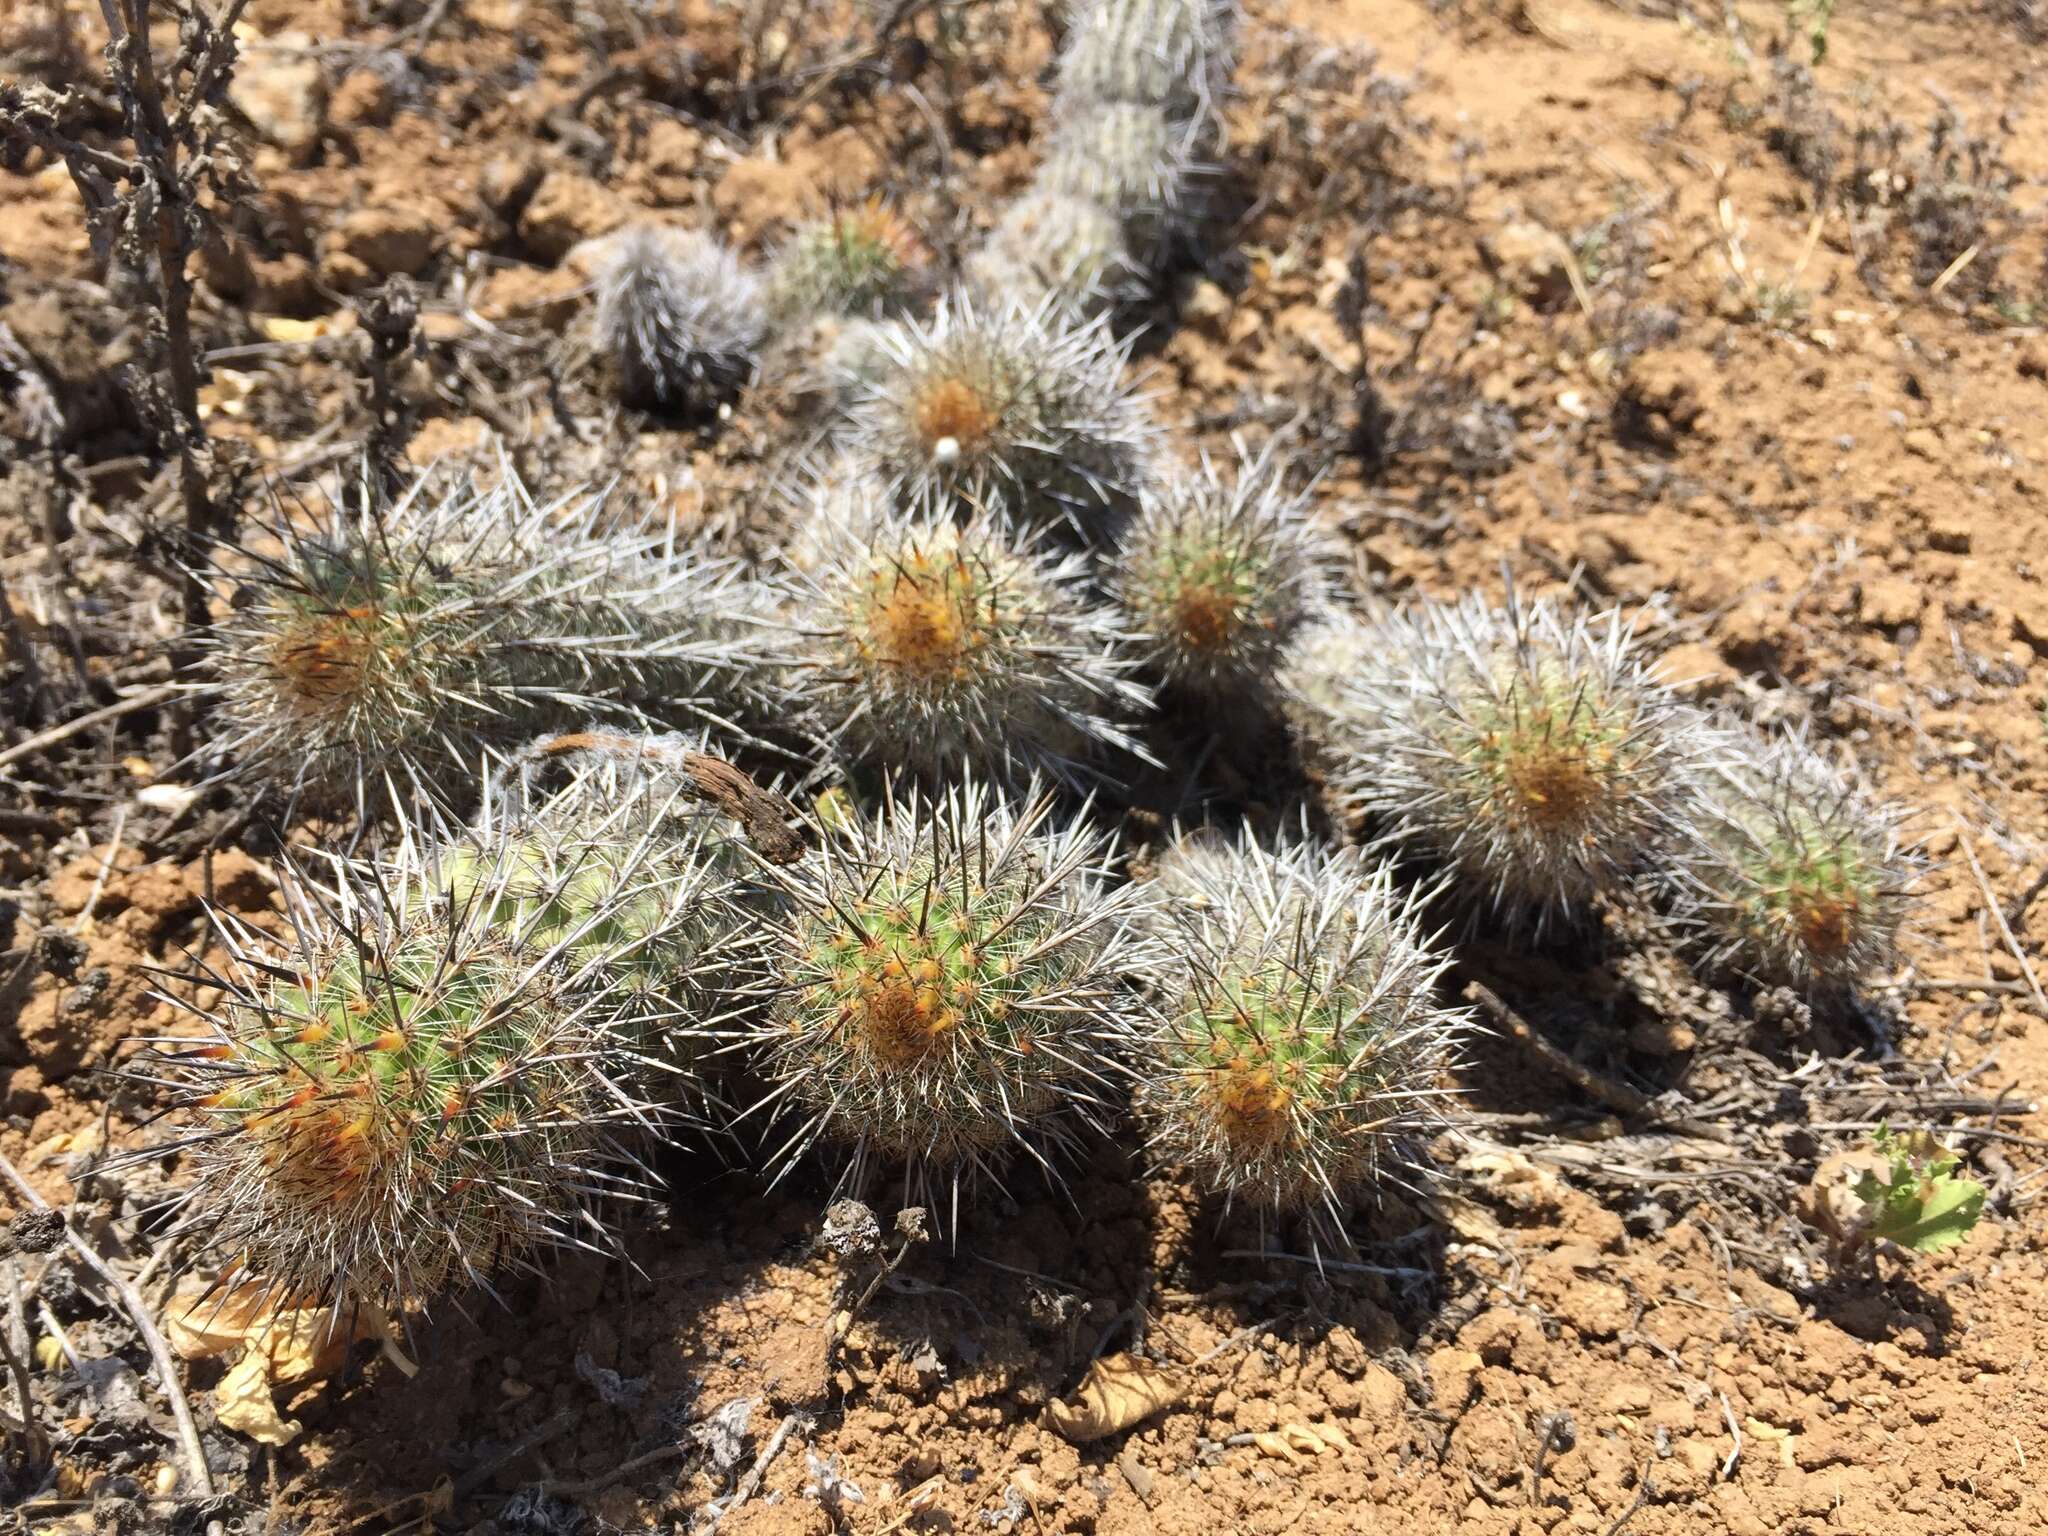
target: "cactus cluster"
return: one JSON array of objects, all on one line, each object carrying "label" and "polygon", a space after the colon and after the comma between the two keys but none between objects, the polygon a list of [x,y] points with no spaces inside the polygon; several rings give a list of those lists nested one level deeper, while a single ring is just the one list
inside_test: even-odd
[{"label": "cactus cluster", "polygon": [[990,308],[959,292],[942,302],[930,320],[891,327],[875,338],[887,356],[878,378],[861,391],[849,411],[850,438],[895,501],[935,509],[1006,509],[1027,523],[1063,522],[1087,536],[1101,536],[1128,510],[1146,467],[1153,433],[1139,400],[1121,378],[1129,346],[1115,339],[1103,319],[1064,326],[1044,303],[1032,309],[1013,303]]},{"label": "cactus cluster", "polygon": [[1303,842],[1267,849],[1247,836],[1228,847],[1191,839],[1169,851],[1147,888],[1146,914],[1158,937],[1153,965],[1160,998],[1157,1024],[1137,1059],[1136,1107],[1156,1153],[1223,1197],[1274,1213],[1309,1211],[1325,1236],[1340,1237],[1345,1213],[1386,1175],[1390,1154],[1441,1119],[1441,1077],[1466,1020],[1436,1001],[1437,983],[1449,957],[1431,947],[1421,927],[1416,897],[1397,894],[1390,871],[1355,850],[1324,850]]},{"label": "cactus cluster", "polygon": [[836,752],[858,761],[935,775],[967,766],[1011,783],[1041,771],[1069,780],[1100,768],[1103,753],[1140,751],[1127,726],[1151,701],[1133,677],[1136,661],[1112,613],[1090,601],[1083,585],[1088,564],[1079,554],[1047,554],[994,510],[956,520],[945,512],[895,512],[870,488],[856,481],[817,508],[818,523],[807,533],[805,568],[794,572],[786,638],[788,696]]},{"label": "cactus cluster", "polygon": [[629,403],[664,412],[700,413],[714,408],[752,378],[765,326],[761,285],[717,239],[701,232],[639,224],[613,237],[595,276],[597,299],[595,321],[601,348],[616,362],[622,395]]},{"label": "cactus cluster", "polygon": [[1118,600],[1153,669],[1170,685],[1221,706],[1261,702],[1269,696],[1285,651],[1300,627],[1326,607],[1327,572],[1334,567],[1334,552],[1309,519],[1306,495],[1285,485],[1286,462],[1271,454],[1242,460],[1230,475],[1205,460],[1198,471],[1167,474],[1148,489],[1120,550],[1114,586]]},{"label": "cactus cluster", "polygon": [[[285,1298],[408,1304],[549,1246],[604,1244],[603,1206],[645,1188],[645,1143],[689,1124],[771,1123],[776,1177],[830,1147],[856,1182],[887,1164],[943,1206],[1014,1163],[1051,1167],[1129,1091],[1152,1150],[1227,1200],[1307,1221],[1329,1238],[1432,1126],[1467,1019],[1439,999],[1447,960],[1419,914],[1445,888],[1512,942],[1563,931],[1646,876],[1659,911],[1718,971],[1836,993],[1891,967],[1916,867],[1892,808],[1866,802],[1797,738],[1769,744],[1680,707],[1619,614],[1480,595],[1362,617],[1346,603],[1297,469],[1275,454],[1168,466],[1113,326],[1186,225],[1236,42],[1229,0],[1081,0],[1057,68],[1061,120],[1037,181],[965,263],[964,287],[927,304],[924,249],[879,202],[800,228],[759,279],[709,237],[641,228],[615,240],[597,281],[596,323],[630,399],[707,412],[749,377],[769,326],[834,344],[843,403],[798,525],[774,552],[725,557],[618,523],[597,499],[535,503],[508,474],[418,485],[244,552],[238,594],[210,643],[218,762],[358,810],[369,838],[401,812],[395,843],[325,883],[287,868],[288,939],[220,920],[230,951],[207,1041],[182,1048],[200,1177],[189,1208],[231,1262]],[[1143,883],[1122,882],[1094,805],[1058,805],[1139,760],[1156,687],[1231,741],[1250,712],[1280,705],[1333,810],[1403,858],[1289,842],[1181,840]],[[837,780],[806,853],[788,805],[703,744],[583,731],[517,751],[537,733],[594,720],[624,730],[705,724],[745,751],[800,742],[812,786]]]},{"label": "cactus cluster", "polygon": [[231,615],[211,632],[209,658],[221,722],[208,751],[298,797],[356,806],[441,798],[452,782],[477,771],[488,749],[523,739],[552,723],[606,713],[716,722],[751,712],[760,619],[773,595],[733,560],[679,548],[670,535],[612,530],[602,497],[576,497],[538,505],[507,469],[490,482],[424,476],[380,515],[336,507],[310,529],[283,522],[274,531],[276,547],[240,574]]},{"label": "cactus cluster", "polygon": [[1837,990],[1891,968],[1920,867],[1900,837],[1905,814],[1899,807],[1869,802],[1796,734],[1768,740],[1729,721],[1701,722],[1700,772],[1691,780],[1695,802],[1684,836],[1666,858],[1662,879],[1671,912],[1682,933],[1703,948],[1709,965],[1769,986]]},{"label": "cactus cluster", "polygon": [[1345,814],[1371,816],[1395,844],[1448,865],[1462,890],[1497,920],[1543,929],[1585,916],[1593,896],[1614,890],[1676,832],[1685,804],[1684,752],[1675,697],[1654,675],[1618,611],[1592,616],[1510,594],[1501,608],[1475,596],[1450,604],[1426,603],[1381,617],[1352,647],[1365,664],[1346,678],[1316,674],[1346,650],[1322,637],[1290,659],[1286,686],[1306,702],[1296,717],[1327,734],[1315,744],[1333,801]]},{"label": "cactus cluster", "polygon": [[527,818],[484,823],[445,842],[408,834],[386,860],[366,868],[342,864],[331,887],[289,867],[283,879],[292,937],[284,943],[221,916],[233,959],[215,979],[225,999],[205,1013],[213,1039],[180,1053],[202,1128],[192,1142],[200,1168],[186,1210],[230,1263],[290,1304],[407,1304],[550,1246],[602,1246],[604,1204],[644,1189],[639,1143],[699,1116],[705,1099],[696,1073],[716,992],[744,972],[748,929],[731,902],[722,828],[649,780],[637,793],[594,794],[578,783]]},{"label": "cactus cluster", "polygon": [[1110,1068],[1134,1018],[1128,983],[1140,944],[1127,921],[1128,889],[1109,889],[1109,844],[1084,822],[1059,820],[1050,799],[1029,792],[1013,803],[968,778],[938,794],[893,796],[875,814],[859,817],[807,864],[785,874],[788,914],[771,939],[782,991],[761,1030],[761,1069],[798,1121],[777,1155],[783,1172],[818,1140],[845,1149],[855,1183],[872,1161],[900,1167],[918,1198],[951,1187],[938,1209],[956,1209],[961,1182],[998,1176],[1003,1155],[1016,1152],[1047,1168],[1080,1130],[1100,1125],[1108,1109]]}]

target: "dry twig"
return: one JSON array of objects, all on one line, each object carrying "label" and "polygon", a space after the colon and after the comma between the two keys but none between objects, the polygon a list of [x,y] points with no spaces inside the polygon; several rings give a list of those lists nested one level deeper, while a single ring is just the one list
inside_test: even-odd
[{"label": "dry twig", "polygon": [[[203,1499],[215,1495],[210,1470],[174,1359],[164,1339],[150,1317],[146,1304],[131,1285],[67,1224],[64,1235],[75,1253],[115,1294],[135,1324],[151,1354],[179,1432],[193,1489]],[[41,1211],[52,1209],[4,1156],[0,1156],[0,1168],[28,1202]]]}]

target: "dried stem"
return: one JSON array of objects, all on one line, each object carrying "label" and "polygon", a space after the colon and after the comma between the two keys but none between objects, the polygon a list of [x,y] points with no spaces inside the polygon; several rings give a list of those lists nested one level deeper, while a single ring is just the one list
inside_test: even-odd
[{"label": "dried stem", "polygon": [[[179,1432],[193,1489],[201,1497],[211,1499],[215,1492],[206,1457],[175,1362],[162,1335],[151,1320],[146,1303],[132,1286],[67,1224],[64,1235],[75,1253],[115,1294],[132,1319],[150,1351]],[[52,1209],[4,1156],[0,1154],[0,1169],[36,1209]]]}]

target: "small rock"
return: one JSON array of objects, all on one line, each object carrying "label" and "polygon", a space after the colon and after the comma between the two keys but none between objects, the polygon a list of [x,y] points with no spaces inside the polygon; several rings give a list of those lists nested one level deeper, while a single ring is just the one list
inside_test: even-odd
[{"label": "small rock", "polygon": [[615,195],[590,178],[573,172],[555,171],[544,176],[518,216],[518,231],[521,241],[538,259],[550,263],[558,262],[579,243],[611,232],[627,221],[628,209]]},{"label": "small rock", "polygon": [[1880,629],[1894,630],[1917,621],[1922,610],[1922,595],[1917,584],[1901,576],[1884,576],[1865,583],[1859,595],[1859,616],[1864,623]]},{"label": "small rock", "polygon": [[788,164],[749,157],[733,161],[712,193],[712,204],[720,220],[731,228],[734,240],[747,241],[768,229],[800,219],[815,202],[814,189],[806,176]]},{"label": "small rock", "polygon": [[308,52],[314,41],[303,32],[282,32],[262,43],[250,45],[241,54],[228,87],[229,102],[269,141],[285,151],[295,164],[305,165],[318,145],[323,124],[324,88],[318,59]]},{"label": "small rock", "polygon": [[487,163],[479,178],[479,195],[486,206],[503,217],[515,218],[539,186],[544,176],[544,169],[539,160],[529,155],[499,155]]},{"label": "small rock", "polygon": [[435,251],[436,230],[434,220],[423,207],[380,206],[356,209],[343,217],[330,233],[327,242],[327,264],[331,266],[335,258],[346,257],[376,276],[415,275],[431,261]]},{"label": "small rock", "polygon": [[1397,1423],[1408,1407],[1408,1398],[1405,1386],[1393,1372],[1375,1362],[1368,1365],[1361,1381],[1362,1415],[1379,1426]]},{"label": "small rock", "polygon": [[1560,240],[1555,234],[1531,220],[1512,221],[1492,236],[1488,243],[1503,277],[1538,309],[1557,309],[1572,298],[1572,287]]},{"label": "small rock", "polygon": [[393,114],[394,98],[390,83],[376,70],[357,67],[348,72],[337,85],[329,100],[329,116],[335,123],[350,127],[381,127],[389,123]]},{"label": "small rock", "polygon": [[1155,1475],[1138,1461],[1131,1448],[1126,1447],[1118,1460],[1118,1468],[1133,1491],[1142,1500],[1149,1504],[1156,1480]]},{"label": "small rock", "polygon": [[61,1211],[31,1207],[17,1212],[6,1229],[14,1251],[25,1254],[42,1254],[51,1252],[64,1240],[65,1222]]},{"label": "small rock", "polygon": [[1181,307],[1183,316],[1188,320],[1207,323],[1219,321],[1229,314],[1233,306],[1230,296],[1216,283],[1207,279],[1199,279],[1191,284]]},{"label": "small rock", "polygon": [[1907,451],[1923,459],[1932,461],[1941,457],[1942,449],[1940,438],[1931,430],[1923,427],[1910,429],[1903,434],[1902,442]]}]

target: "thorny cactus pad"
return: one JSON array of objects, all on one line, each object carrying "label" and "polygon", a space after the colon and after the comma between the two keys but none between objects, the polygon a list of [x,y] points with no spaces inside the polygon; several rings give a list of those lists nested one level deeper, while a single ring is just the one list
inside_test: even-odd
[{"label": "thorny cactus pad", "polygon": [[777,255],[768,285],[771,311],[786,318],[822,312],[865,317],[900,305],[925,262],[927,253],[911,226],[879,199],[871,199],[857,208],[828,215],[798,230]]},{"label": "thorny cactus pad", "polygon": [[224,974],[206,976],[226,997],[205,1014],[215,1039],[170,1057],[203,1126],[191,1142],[200,1168],[186,1217],[209,1235],[231,1278],[253,1278],[283,1302],[406,1304],[549,1246],[603,1247],[599,1207],[646,1185],[633,1145],[644,1131],[688,1121],[703,1101],[693,1071],[701,1041],[716,1031],[715,998],[743,965],[741,927],[730,915],[717,833],[651,788],[606,804],[573,788],[561,808],[515,824],[486,824],[451,845],[425,849],[409,835],[392,863],[371,870],[346,867],[332,891],[294,873],[284,883],[292,936],[283,942],[215,914],[233,957]]},{"label": "thorny cactus pad", "polygon": [[1119,219],[1131,249],[1147,264],[1159,261],[1171,239],[1192,220],[1192,188],[1197,171],[1192,130],[1158,107],[1129,102],[1103,102],[1081,108],[1057,127],[1035,185],[1038,191],[1060,194],[1097,205]]},{"label": "thorny cactus pad", "polygon": [[1232,0],[1089,0],[1074,11],[1057,66],[1058,95],[1063,104],[1130,102],[1162,108],[1177,120],[1188,121],[1210,116],[1232,70],[1240,16]]},{"label": "thorny cactus pad", "polygon": [[983,306],[958,293],[942,303],[931,322],[890,327],[874,338],[888,359],[880,375],[861,388],[851,408],[850,442],[871,460],[891,494],[903,504],[936,508],[1004,506],[1030,521],[1062,520],[1083,534],[1099,535],[1127,511],[1144,472],[1152,429],[1137,398],[1121,381],[1128,348],[1110,335],[1105,318],[1073,326],[1055,320],[1049,304]]},{"label": "thorny cactus pad", "polygon": [[858,1188],[872,1163],[902,1164],[909,1194],[937,1209],[957,1206],[962,1180],[992,1175],[1015,1151],[1046,1168],[1083,1128],[1100,1127],[1111,1055],[1130,1028],[1132,1004],[1121,988],[1137,942],[1126,924],[1127,892],[1107,890],[1109,849],[1084,823],[1053,825],[1051,801],[1033,795],[1020,808],[969,781],[936,798],[898,798],[786,876],[790,916],[775,938],[783,989],[771,1023],[763,1025],[761,1067],[798,1123],[777,1156],[784,1171],[818,1141],[848,1149],[852,1158],[846,1184]]},{"label": "thorny cactus pad", "polygon": [[1579,916],[1595,893],[1611,889],[1676,831],[1684,803],[1684,752],[1672,729],[1676,708],[1670,691],[1652,677],[1621,615],[1566,613],[1546,602],[1524,603],[1511,592],[1503,610],[1475,596],[1455,604],[1426,603],[1378,622],[1365,639],[1366,666],[1348,680],[1314,677],[1312,656],[1298,653],[1284,684],[1307,704],[1298,718],[1321,717],[1328,738],[1315,744],[1336,810],[1374,817],[1393,842],[1444,861],[1462,887],[1503,919],[1546,924]]},{"label": "thorny cactus pad", "polygon": [[1665,880],[1674,920],[1707,949],[1710,964],[1748,976],[1763,984],[1815,988],[1847,986],[1896,966],[1898,934],[1908,912],[1920,864],[1901,844],[1902,809],[1866,800],[1799,737],[1766,740],[1730,722],[1701,725],[1710,740],[1698,753],[1704,763],[1689,834],[1675,850]]},{"label": "thorny cactus pad", "polygon": [[699,232],[639,225],[616,236],[596,276],[596,325],[600,345],[617,361],[623,397],[632,404],[662,411],[709,410],[752,379],[764,330],[764,306],[759,284],[716,238]]},{"label": "thorny cactus pad", "polygon": [[1138,1056],[1138,1108],[1155,1152],[1228,1199],[1273,1212],[1310,1211],[1333,1237],[1353,1203],[1386,1175],[1390,1151],[1440,1120],[1438,1079],[1467,1020],[1436,1002],[1436,986],[1449,958],[1429,945],[1420,926],[1417,899],[1396,894],[1390,874],[1355,850],[1325,851],[1306,844],[1267,851],[1247,838],[1233,846],[1186,842],[1168,853],[1147,892],[1147,913],[1163,941],[1156,946],[1161,1022]]},{"label": "thorny cactus pad", "polygon": [[859,761],[935,775],[966,764],[1011,781],[1041,770],[1072,780],[1099,771],[1104,752],[1139,750],[1123,722],[1150,706],[1149,693],[1131,678],[1137,665],[1113,614],[1087,599],[1083,557],[1042,553],[1034,540],[986,511],[959,523],[945,513],[893,512],[874,489],[846,482],[816,507],[817,524],[804,534],[784,645],[792,661],[787,685],[799,715],[819,729],[839,752]]},{"label": "thorny cactus pad", "polygon": [[991,303],[1014,301],[1047,305],[1051,313],[1067,323],[1085,320],[1141,296],[1143,271],[1131,256],[1118,219],[1091,202],[1054,192],[1032,191],[1009,204],[984,245],[967,260],[966,278]]},{"label": "thorny cactus pad", "polygon": [[1171,474],[1146,493],[1117,560],[1116,595],[1149,663],[1169,684],[1222,704],[1265,703],[1287,643],[1324,600],[1324,574],[1334,555],[1309,518],[1305,495],[1286,489],[1285,462],[1269,456],[1242,461],[1234,474],[1221,474],[1206,460],[1199,471]]},{"label": "thorny cactus pad", "polygon": [[445,487],[425,476],[379,519],[336,511],[311,531],[285,524],[274,530],[282,552],[252,557],[232,614],[209,635],[208,665],[221,699],[212,757],[238,763],[286,791],[357,806],[435,797],[454,778],[477,771],[484,749],[581,716],[613,716],[636,707],[676,721],[752,714],[759,611],[773,595],[732,562],[689,553],[663,535],[606,531],[601,501],[586,497],[537,506],[508,474],[488,490],[467,479]]}]

